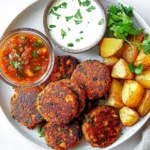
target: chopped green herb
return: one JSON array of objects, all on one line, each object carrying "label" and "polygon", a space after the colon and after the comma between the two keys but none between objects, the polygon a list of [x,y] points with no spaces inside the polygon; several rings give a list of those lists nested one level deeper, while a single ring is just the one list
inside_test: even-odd
[{"label": "chopped green herb", "polygon": [[14,68],[17,69],[21,70],[22,68],[20,65],[20,63],[16,61],[12,60],[11,59],[11,63]]},{"label": "chopped green herb", "polygon": [[41,70],[42,67],[40,66],[36,66],[35,71],[37,71]]},{"label": "chopped green herb", "polygon": [[74,41],[79,42],[80,42],[80,39],[78,38]]},{"label": "chopped green herb", "polygon": [[15,56],[19,58],[20,58],[20,54],[19,53],[15,53]]},{"label": "chopped green herb", "polygon": [[76,25],[77,25],[82,23],[82,20],[74,20]]},{"label": "chopped green herb", "polygon": [[71,20],[74,16],[66,16],[65,18],[67,22]]},{"label": "chopped green herb", "polygon": [[72,43],[68,43],[67,46],[70,47],[74,47],[74,44]]},{"label": "chopped green herb", "polygon": [[84,1],[78,0],[79,6],[82,6],[86,7],[90,6],[91,2],[90,0],[86,0]]},{"label": "chopped green herb", "polygon": [[120,132],[120,136],[123,135],[123,132],[121,128]]},{"label": "chopped green herb", "polygon": [[38,129],[38,133],[40,136],[38,137],[44,137],[44,134],[41,127],[38,125],[37,128]]},{"label": "chopped green herb", "polygon": [[80,9],[79,8],[74,16],[74,17],[78,19],[82,19],[82,15],[81,14]]},{"label": "chopped green herb", "polygon": [[98,23],[98,25],[102,25],[104,23],[104,19],[101,19]]},{"label": "chopped green herb", "polygon": [[56,16],[58,20],[61,16],[61,15],[57,13],[55,13],[53,9],[48,13],[51,14],[52,14]]},{"label": "chopped green herb", "polygon": [[133,63],[130,63],[128,66],[131,73],[140,74],[142,73],[144,69],[144,65],[143,64],[139,64],[138,67],[135,67]]},{"label": "chopped green herb", "polygon": [[25,40],[27,38],[25,36],[21,36],[20,38],[21,40]]},{"label": "chopped green herb", "polygon": [[43,42],[40,40],[36,40],[37,41],[34,41],[33,45],[35,46],[33,47],[39,48],[43,47]]},{"label": "chopped green herb", "polygon": [[72,31],[71,30],[68,26],[68,31]]},{"label": "chopped green herb", "polygon": [[85,38],[81,37],[79,38],[82,40]]},{"label": "chopped green herb", "polygon": [[57,25],[52,25],[52,24],[48,26],[51,28],[55,28],[56,26]]},{"label": "chopped green herb", "polygon": [[85,11],[90,12],[91,12],[91,11],[96,9],[96,7],[92,5]]},{"label": "chopped green herb", "polygon": [[36,50],[34,50],[32,54],[33,57],[36,58],[38,57],[38,54]]},{"label": "chopped green herb", "polygon": [[62,78],[61,74],[58,74],[58,79],[61,79]]},{"label": "chopped green herb", "polygon": [[56,11],[60,8],[67,8],[67,4],[68,3],[64,2],[58,6],[55,6],[51,8],[54,9]]},{"label": "chopped green herb", "polygon": [[21,64],[25,64],[25,61],[22,61]]},{"label": "chopped green herb", "polygon": [[64,38],[67,34],[63,29],[62,29],[61,30],[61,34],[63,40]]},{"label": "chopped green herb", "polygon": [[84,32],[82,31],[78,32],[81,34]]}]

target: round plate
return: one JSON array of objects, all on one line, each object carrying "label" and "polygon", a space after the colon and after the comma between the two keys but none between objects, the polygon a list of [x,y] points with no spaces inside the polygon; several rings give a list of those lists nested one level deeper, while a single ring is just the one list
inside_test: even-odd
[{"label": "round plate", "polygon": [[[4,82],[0,81],[0,96],[1,94],[0,103],[3,111],[10,122],[16,130],[18,132],[25,138],[33,144],[41,149],[47,150],[52,149],[47,146],[45,141],[44,138],[40,138],[37,132],[37,129],[32,130],[34,131],[29,130],[25,127],[22,126],[17,122],[13,120],[10,111],[10,99],[13,94],[13,88],[4,83]],[[35,3],[29,7],[18,16],[10,25],[7,29],[6,32],[7,32],[13,29],[23,27],[27,27],[36,29],[44,33],[43,22],[43,16],[44,10],[49,0],[46,0],[42,1],[42,0]],[[107,150],[112,148],[124,142],[125,141],[138,131],[145,123],[149,118],[150,117],[150,113],[148,113],[145,117],[141,118],[140,121],[133,126],[131,127],[124,127],[123,130],[123,135],[119,137],[119,139],[114,143],[108,147],[107,148],[103,148],[103,150]],[[99,50],[97,45],[96,47],[89,51],[84,53],[78,54],[71,54],[75,57],[81,61],[83,61],[89,59],[96,59],[100,61],[102,60],[98,54]],[[141,18],[139,14],[137,14],[134,10],[135,17],[135,21],[137,25],[143,28],[145,28],[145,31],[150,33],[150,31],[149,27],[145,21]],[[72,149],[77,150],[92,150],[90,149],[100,150],[100,148],[93,148],[83,139],[77,146]],[[102,3],[107,10],[108,6],[117,4],[118,2],[122,3],[122,2],[114,0],[101,0]],[[54,52],[55,50],[56,55],[64,55],[68,54],[54,47]]]}]

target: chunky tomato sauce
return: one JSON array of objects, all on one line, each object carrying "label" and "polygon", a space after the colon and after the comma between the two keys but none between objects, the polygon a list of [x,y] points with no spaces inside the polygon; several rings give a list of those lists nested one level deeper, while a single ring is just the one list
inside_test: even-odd
[{"label": "chunky tomato sauce", "polygon": [[48,50],[46,46],[40,38],[34,35],[28,34],[23,34],[18,34],[11,37],[6,41],[0,49],[0,63],[2,71],[7,77],[15,82],[26,84],[27,83],[31,83],[35,81],[41,77],[46,71],[48,66],[49,60],[49,55]]}]

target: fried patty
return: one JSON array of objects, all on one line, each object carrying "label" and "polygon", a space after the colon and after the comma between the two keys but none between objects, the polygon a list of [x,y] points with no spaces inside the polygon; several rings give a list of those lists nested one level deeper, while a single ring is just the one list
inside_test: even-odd
[{"label": "fried patty", "polygon": [[82,126],[82,130],[85,138],[91,145],[91,146],[96,147],[102,147],[100,148],[106,147],[110,145],[114,142],[116,141],[119,136],[121,127],[120,126],[120,121],[119,117],[116,113],[112,108],[113,107],[107,106],[99,106],[93,110],[86,116],[85,121]]},{"label": "fried patty", "polygon": [[74,70],[79,63],[77,59],[74,57],[67,55],[69,56],[58,56],[55,58],[55,62],[53,70],[50,76],[45,82],[40,85],[40,88],[43,89],[48,84],[51,82],[57,81],[61,79],[70,78],[71,78],[71,76]]},{"label": "fried patty", "polygon": [[42,130],[44,134],[45,139],[47,143],[47,145],[55,149],[60,150],[66,150],[74,146],[79,143],[80,139],[81,141],[82,133],[80,127],[78,123],[78,122],[75,121],[70,123],[66,125],[63,125],[65,124],[60,125],[48,123],[42,128]]},{"label": "fried patty", "polygon": [[46,120],[49,122],[59,124],[66,124],[73,120],[78,113],[78,110],[79,106],[77,96],[67,87],[58,83],[59,82],[55,82],[47,85],[42,92],[38,95],[37,102],[37,108],[39,112],[44,118]]},{"label": "fried patty", "polygon": [[78,117],[84,109],[86,104],[85,90],[84,89],[79,87],[78,84],[77,84],[73,81],[72,81],[69,79],[64,79],[57,82],[59,83],[66,86],[73,91],[75,95],[76,95],[78,99],[79,107],[78,115],[75,117]]},{"label": "fried patty", "polygon": [[39,88],[37,87],[33,87],[35,88],[20,89],[16,89],[14,94],[11,99],[11,104],[10,102],[12,117],[19,122],[20,122],[20,124],[25,126],[30,129],[32,129],[37,125],[43,121],[44,121],[43,117],[39,114],[36,108],[36,100],[39,92]]},{"label": "fried patty", "polygon": [[101,98],[104,94],[109,88],[110,83],[111,81],[110,72],[109,68],[105,65],[101,64],[98,60],[88,60],[84,62],[83,62],[77,66],[77,67],[74,71],[72,75],[71,79],[81,86],[83,86],[85,89],[86,95],[89,100],[93,100]]}]

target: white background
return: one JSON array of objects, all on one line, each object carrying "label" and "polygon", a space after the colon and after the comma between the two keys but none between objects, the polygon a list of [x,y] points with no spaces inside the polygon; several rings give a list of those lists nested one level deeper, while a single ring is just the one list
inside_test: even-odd
[{"label": "white background", "polygon": [[[0,150],[40,150],[33,146],[25,140],[17,133],[16,132],[5,117],[1,109],[0,107]],[[13,19],[19,12],[25,8],[30,4],[37,0],[0,0],[0,36],[2,35],[5,29]],[[150,26],[150,1],[148,0],[122,0],[134,8],[146,21]],[[137,145],[141,138],[141,131],[140,131],[128,140],[122,144],[112,150],[133,150],[133,148]]]}]

